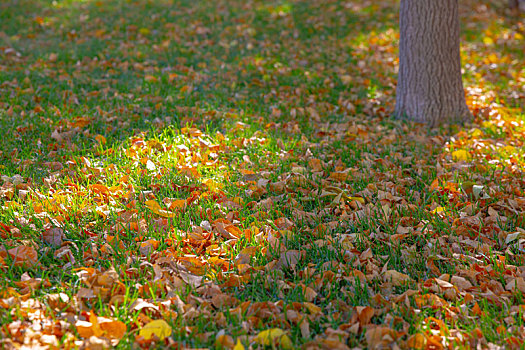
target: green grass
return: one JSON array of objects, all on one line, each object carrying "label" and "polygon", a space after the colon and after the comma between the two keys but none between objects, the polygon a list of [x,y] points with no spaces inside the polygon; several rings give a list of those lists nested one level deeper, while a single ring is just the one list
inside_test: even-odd
[{"label": "green grass", "polygon": [[[522,325],[521,311],[522,292],[504,290],[523,265],[521,243],[504,244],[507,235],[525,227],[521,207],[512,209],[512,200],[523,195],[523,146],[519,132],[523,130],[523,100],[515,94],[523,77],[523,27],[488,1],[487,20],[481,20],[475,2],[464,4],[463,62],[470,107],[477,116],[476,125],[435,130],[389,118],[394,105],[397,7],[388,1],[370,5],[332,0],[319,3],[304,1],[98,1],[24,0],[0,3],[0,174],[8,178],[21,174],[23,183],[14,187],[6,180],[0,191],[0,224],[1,241],[0,254],[0,325],[20,323],[20,335],[8,326],[0,327],[1,338],[20,344],[37,311],[45,321],[70,320],[55,333],[46,322],[42,334],[55,334],[59,347],[80,346],[84,340],[74,322],[89,320],[89,312],[125,323],[127,330],[118,348],[175,346],[220,348],[216,335],[224,334],[247,345],[257,346],[256,334],[270,328],[283,328],[295,347],[333,344],[330,331],[339,330],[339,341],[350,347],[373,345],[366,335],[371,325],[383,325],[399,332],[396,342],[405,347],[416,333],[432,336],[437,319],[445,323],[442,341],[465,347],[475,346],[477,328],[488,342],[503,345],[523,336],[507,317]],[[138,335],[145,323],[164,318],[172,327],[172,335],[165,341],[146,341]],[[474,284],[471,290],[451,296],[436,286],[435,277],[462,276]],[[21,246],[34,247],[38,263],[18,265],[6,251]],[[467,180],[486,187],[491,198],[474,200],[460,190]],[[46,229],[57,226],[64,230],[63,242],[57,246],[41,238]],[[454,150],[471,150],[470,168],[454,162]],[[286,250],[301,254],[296,264],[278,267]],[[461,224],[470,203],[482,222]],[[369,324],[359,319],[357,306],[375,308]],[[411,277],[399,283],[384,280],[389,269]],[[217,225],[225,219],[233,224],[236,240]],[[169,210],[164,201],[186,200],[186,207]],[[139,297],[155,306],[142,309],[130,308]],[[441,306],[421,301],[434,295],[448,300]],[[56,306],[53,297],[64,292],[71,301]],[[294,315],[308,320],[309,332],[304,333]],[[493,210],[506,217],[506,222],[489,219]],[[331,173],[347,171],[347,179],[333,179]],[[312,158],[322,161],[322,172],[311,165]],[[203,278],[195,288],[187,278]],[[151,200],[168,214],[152,210]],[[221,295],[227,295],[227,305],[217,303]],[[200,231],[212,224],[211,236]],[[118,282],[107,277],[112,268]],[[482,293],[495,290],[493,299]],[[481,313],[472,311],[476,302]]]}]

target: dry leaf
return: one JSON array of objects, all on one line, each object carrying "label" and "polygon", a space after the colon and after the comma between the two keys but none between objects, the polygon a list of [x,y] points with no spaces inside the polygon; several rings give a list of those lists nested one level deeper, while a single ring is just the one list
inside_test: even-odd
[{"label": "dry leaf", "polygon": [[14,266],[21,267],[25,266],[30,267],[36,266],[38,262],[38,256],[37,252],[33,247],[25,246],[19,246],[8,250],[7,253],[13,261]]},{"label": "dry leaf", "polygon": [[43,241],[50,245],[54,247],[60,247],[62,244],[64,236],[64,231],[62,228],[58,227],[54,227],[52,228],[46,229],[42,234]]},{"label": "dry leaf", "polygon": [[277,346],[283,349],[294,349],[291,341],[284,331],[278,328],[274,328],[266,330],[260,332],[255,339],[256,343],[266,346]]},{"label": "dry leaf", "polygon": [[290,250],[281,254],[281,256],[278,263],[278,267],[281,268],[295,268],[295,267],[300,260],[301,258],[301,252],[297,250]]},{"label": "dry leaf", "polygon": [[395,286],[399,286],[409,282],[413,280],[407,275],[399,272],[395,270],[389,270],[384,273],[384,274],[383,278],[385,282],[390,282]]},{"label": "dry leaf", "polygon": [[175,217],[176,215],[175,213],[162,209],[160,205],[154,200],[146,200],[145,204],[151,211],[160,216],[168,218]]},{"label": "dry leaf", "polygon": [[172,329],[170,325],[166,321],[159,319],[150,322],[141,328],[138,334],[143,337],[147,340],[151,339],[155,335],[159,340],[163,340],[171,335]]}]

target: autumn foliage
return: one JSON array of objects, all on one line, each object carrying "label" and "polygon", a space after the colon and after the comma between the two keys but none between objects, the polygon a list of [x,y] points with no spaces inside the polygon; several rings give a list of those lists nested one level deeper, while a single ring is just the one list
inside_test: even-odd
[{"label": "autumn foliage", "polygon": [[525,247],[525,152],[524,28],[520,18],[496,1],[461,1],[463,79],[467,103],[476,120],[472,124],[434,129],[393,119],[398,38],[396,2],[392,1],[98,1],[21,0],[0,3],[0,218],[0,348],[30,347],[99,349],[106,348],[341,349],[360,348],[519,348],[524,341]]}]

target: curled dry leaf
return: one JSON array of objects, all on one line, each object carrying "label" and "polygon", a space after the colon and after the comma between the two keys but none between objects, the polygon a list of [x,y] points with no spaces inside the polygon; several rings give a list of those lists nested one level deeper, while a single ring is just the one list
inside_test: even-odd
[{"label": "curled dry leaf", "polygon": [[57,293],[53,294],[49,294],[46,299],[48,303],[49,307],[55,310],[60,310],[64,309],[69,305],[70,299],[68,295],[64,293]]},{"label": "curled dry leaf", "polygon": [[180,271],[179,273],[182,280],[194,288],[198,287],[202,284],[203,276],[198,276],[184,271]]}]

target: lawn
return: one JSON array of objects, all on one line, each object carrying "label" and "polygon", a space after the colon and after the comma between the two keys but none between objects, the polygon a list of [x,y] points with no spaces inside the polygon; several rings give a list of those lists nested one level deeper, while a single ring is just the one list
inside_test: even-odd
[{"label": "lawn", "polygon": [[525,88],[525,23],[498,1],[461,1],[463,81],[474,123],[436,129],[391,118],[395,103],[398,31],[398,1],[219,0],[213,1],[165,0],[3,0],[0,9],[0,347],[99,348],[335,349],[366,348],[519,348],[525,339]]}]

